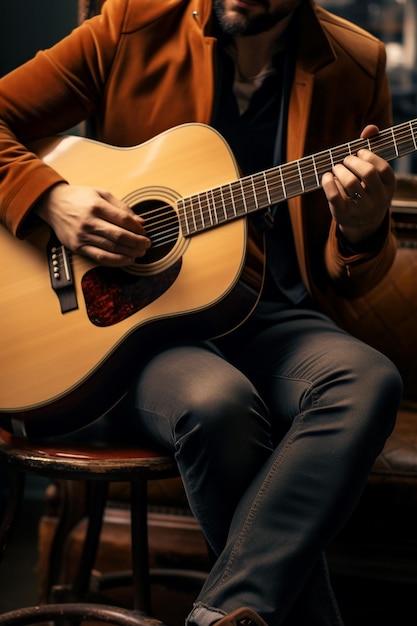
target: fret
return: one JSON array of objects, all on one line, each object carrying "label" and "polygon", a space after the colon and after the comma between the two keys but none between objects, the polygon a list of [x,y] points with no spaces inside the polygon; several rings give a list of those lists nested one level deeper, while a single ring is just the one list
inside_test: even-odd
[{"label": "fret", "polygon": [[230,186],[231,192],[233,199],[232,208],[231,208],[233,216],[236,217],[245,215],[245,210],[241,207],[244,207],[244,202],[243,191],[242,187],[241,180],[233,181]]},{"label": "fret", "polygon": [[214,226],[215,222],[213,219],[213,213],[212,206],[210,200],[210,196],[208,192],[198,193],[198,205],[203,225],[204,223],[207,229],[210,226]]},{"label": "fret", "polygon": [[218,223],[216,218],[217,216],[216,210],[213,204],[213,202],[209,203],[207,196],[206,198],[206,202],[204,203],[201,202],[201,195],[203,194],[199,194],[200,200],[200,204],[202,208],[202,212],[204,216],[205,215],[207,214],[210,226],[213,226]]},{"label": "fret", "polygon": [[239,217],[246,215],[253,212],[258,208],[255,197],[253,194],[253,187],[250,180],[251,177],[240,178],[239,182],[238,193],[235,197],[236,209],[236,215]]},{"label": "fret", "polygon": [[211,202],[210,207],[210,212],[211,218],[216,225],[222,220],[219,218],[219,214],[224,216],[224,219],[227,219],[226,206],[226,202],[223,188],[219,187],[218,189],[212,189],[210,192],[210,198]]},{"label": "fret", "polygon": [[305,157],[299,161],[299,169],[300,175],[303,180],[303,188],[304,192],[309,191],[321,186],[321,181],[319,176],[317,170],[315,162],[314,157]]},{"label": "fret", "polygon": [[399,155],[398,149],[396,141],[394,129],[392,127],[391,131],[393,132],[391,132],[393,140],[394,147],[396,156],[398,157]]},{"label": "fret", "polygon": [[313,155],[311,158],[313,163],[315,180],[318,187],[321,185],[321,181],[319,175],[317,167],[316,160],[315,156]]},{"label": "fret", "polygon": [[201,197],[199,194],[198,199],[198,201],[196,209],[196,225],[198,231],[202,227],[206,226],[204,215],[203,207],[201,201]]},{"label": "fret", "polygon": [[388,161],[393,159],[398,156],[396,145],[393,144],[392,138],[388,138],[388,136],[386,133],[382,133],[382,134],[374,138],[370,142],[370,150]]},{"label": "fret", "polygon": [[259,208],[258,200],[255,193],[252,175],[241,179],[242,192],[244,204],[244,212],[247,214],[251,213]]},{"label": "fret", "polygon": [[[266,172],[263,172],[262,175],[265,189],[267,198],[267,206],[271,206],[273,204],[272,203],[269,191],[269,187],[267,179]],[[263,204],[261,199],[261,204],[264,205],[264,202]]]},{"label": "fret", "polygon": [[364,139],[356,139],[356,140],[343,144],[332,149],[332,153],[334,164],[342,163],[344,159],[348,156],[356,155],[359,150],[365,147],[369,149],[368,140]]},{"label": "fret", "polygon": [[[239,214],[237,212],[235,201],[235,198],[233,192],[233,188],[232,184],[229,184],[228,187],[228,193],[230,197],[230,203],[232,207],[233,211],[233,214],[235,215]],[[226,207],[228,203],[226,203]]]},{"label": "fret", "polygon": [[265,208],[270,206],[273,204],[273,200],[270,189],[271,183],[268,179],[268,170],[252,177],[254,183],[253,188],[255,193],[257,197],[257,204],[258,208]]},{"label": "fret", "polygon": [[242,193],[241,181],[237,180],[229,186],[230,202],[226,202],[225,208],[225,212],[227,219],[232,218],[238,217],[241,213],[239,209],[243,202]]},{"label": "fret", "polygon": [[240,186],[242,199],[243,205],[243,212],[246,214],[248,214],[248,208],[246,202],[246,192],[245,194],[244,184],[242,179],[239,180]]},{"label": "fret", "polygon": [[207,195],[209,203],[210,219],[216,226],[228,220],[233,216],[229,214],[229,210],[228,208],[230,203],[229,199],[230,193],[228,193],[227,187],[217,187],[207,191]]},{"label": "fret", "polygon": [[195,216],[194,202],[191,199],[190,207],[190,211],[189,213],[191,217],[191,226],[193,231],[196,232],[197,232],[197,224]]},{"label": "fret", "polygon": [[217,187],[211,190],[210,194],[212,207],[212,213],[214,216],[214,220],[215,224],[221,224],[231,218],[233,214],[229,214],[228,207],[230,204],[230,194],[226,187]]},{"label": "fret", "polygon": [[260,202],[261,208],[269,207],[279,202],[284,198],[285,190],[284,184],[281,175],[280,167],[275,167],[267,170],[257,177],[259,180],[260,193],[257,195],[264,201]]},{"label": "fret", "polygon": [[178,201],[178,207],[180,218],[181,230],[184,236],[190,235],[192,231],[191,231],[189,222],[188,217],[189,213],[188,206],[190,206],[192,202],[192,197],[187,197],[185,198],[180,198]]},{"label": "fret", "polygon": [[286,197],[293,197],[302,193],[302,183],[299,176],[298,169],[297,165],[293,163],[289,163],[281,166],[282,177],[285,181]]},{"label": "fret", "polygon": [[409,124],[411,135],[411,139],[414,150],[417,150],[417,144],[415,135],[413,129],[413,122],[411,121],[410,120]]},{"label": "fret", "polygon": [[211,215],[214,216],[214,223],[217,225],[223,221],[227,220],[226,206],[227,206],[225,202],[222,202],[221,207],[219,207],[214,194],[214,188],[210,192],[210,196],[206,196],[208,198],[210,197],[210,203],[209,203]]},{"label": "fret", "polygon": [[250,176],[250,178],[252,186],[252,191],[255,202],[255,209],[257,209],[259,208],[258,201],[258,196],[256,192],[255,184],[255,180],[253,176]]},{"label": "fret", "polygon": [[298,159],[297,163],[298,173],[300,180],[302,191],[304,194],[305,190],[305,186],[303,177],[300,165],[300,161]]},{"label": "fret", "polygon": [[181,198],[177,200],[177,205],[178,211],[181,230],[182,234],[185,236],[189,235],[190,233],[188,226],[186,205],[189,201],[189,198]]},{"label": "fret", "polygon": [[344,159],[348,156],[347,145],[343,145],[334,148],[328,151],[329,155],[329,163],[330,167],[322,172],[323,173],[326,171],[332,171],[335,165],[342,163]]},{"label": "fret", "polygon": [[396,138],[398,147],[399,155],[400,156],[407,154],[416,150],[417,148],[415,120],[414,122],[414,126],[412,121],[403,125],[402,129],[396,133]]},{"label": "fret", "polygon": [[191,220],[191,225],[193,230],[197,232],[203,225],[198,207],[199,203],[198,200],[198,196],[194,196],[194,202],[191,202],[190,206]]},{"label": "fret", "polygon": [[320,186],[321,184],[321,178],[324,173],[332,170],[332,163],[329,151],[326,150],[316,154],[315,157],[315,164],[316,170],[320,180]]},{"label": "fret", "polygon": [[265,171],[255,177],[256,182],[255,187],[258,191],[257,196],[257,200],[259,208],[265,208],[279,203],[285,198],[286,192],[284,182],[282,178],[281,167],[276,167]]},{"label": "fret", "polygon": [[288,196],[287,193],[285,182],[284,183],[283,171],[282,167],[279,167],[279,171],[281,183],[283,194],[283,198],[286,199],[287,199]]}]

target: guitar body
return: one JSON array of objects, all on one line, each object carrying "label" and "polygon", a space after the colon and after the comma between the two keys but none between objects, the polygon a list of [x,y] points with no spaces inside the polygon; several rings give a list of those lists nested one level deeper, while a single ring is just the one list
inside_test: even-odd
[{"label": "guitar body", "polygon": [[[239,219],[190,237],[184,237],[179,226],[176,204],[177,199],[238,179],[237,167],[228,146],[216,132],[206,126],[191,124],[173,129],[140,146],[129,148],[116,148],[79,137],[55,138],[34,147],[39,155],[71,183],[107,189],[143,215],[160,215],[162,224],[168,215],[175,232],[169,243],[158,247],[128,270],[103,268],[80,256],[65,254],[46,225],[24,241],[17,240],[4,229],[0,230],[1,279],[0,340],[0,426],[17,433],[48,436],[78,429],[102,415],[122,397],[145,351],[179,336],[208,338],[226,333],[247,317],[258,300],[263,278],[263,256],[259,248],[249,244],[247,219]],[[54,263],[58,265],[59,276],[54,278]]]},{"label": "guitar body", "polygon": [[[0,229],[1,304],[0,313],[0,426],[12,432],[49,436],[77,429],[101,416],[123,396],[146,351],[181,337],[209,338],[225,334],[244,321],[259,300],[264,274],[263,243],[250,228],[246,215],[320,188],[322,175],[346,157],[364,147],[389,160],[417,150],[417,118],[382,131],[373,138],[358,139],[240,179],[231,150],[221,136],[209,126],[188,123],[165,132],[145,144],[130,148],[116,148],[78,137],[62,137],[39,143],[32,149],[71,183],[107,189],[143,216],[152,245],[145,257],[124,270],[105,269],[65,250],[46,226],[24,241],[19,241]],[[379,292],[357,302],[335,304],[335,314],[347,328],[377,346],[379,338],[367,339],[373,316],[367,314]],[[396,275],[390,284],[396,290]]]}]

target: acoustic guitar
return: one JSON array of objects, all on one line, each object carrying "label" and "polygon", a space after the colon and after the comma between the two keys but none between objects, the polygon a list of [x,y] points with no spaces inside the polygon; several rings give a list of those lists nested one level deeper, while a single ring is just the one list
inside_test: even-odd
[{"label": "acoustic guitar", "polygon": [[257,246],[250,246],[247,216],[284,200],[320,188],[322,174],[349,155],[364,147],[389,160],[417,150],[417,119],[388,128],[372,139],[359,139],[244,178],[239,178],[238,169],[230,149],[222,137],[210,127],[199,124],[188,124],[174,128],[139,146],[128,148],[111,147],[95,141],[75,136],[56,137],[37,143],[32,149],[71,183],[107,188],[143,216],[152,245],[146,256],[126,269],[105,268],[66,250],[46,225],[23,241],[15,239],[4,229],[0,229],[1,304],[0,311],[0,426],[13,432],[28,435],[52,435],[77,429],[93,421],[113,406],[124,394],[142,354],[168,333],[171,338],[182,335],[212,337],[227,333],[244,321],[257,303],[263,282],[263,258]]}]

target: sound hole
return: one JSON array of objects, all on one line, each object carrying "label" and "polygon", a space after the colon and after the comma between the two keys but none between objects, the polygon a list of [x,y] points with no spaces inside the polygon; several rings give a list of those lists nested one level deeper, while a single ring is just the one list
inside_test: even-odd
[{"label": "sound hole", "polygon": [[136,262],[142,265],[154,263],[165,257],[173,248],[178,240],[179,232],[179,222],[177,214],[171,205],[158,200],[150,199],[135,204],[131,207],[134,212],[142,217],[145,221],[145,227],[147,236],[151,239],[152,245],[144,257],[139,258]]}]

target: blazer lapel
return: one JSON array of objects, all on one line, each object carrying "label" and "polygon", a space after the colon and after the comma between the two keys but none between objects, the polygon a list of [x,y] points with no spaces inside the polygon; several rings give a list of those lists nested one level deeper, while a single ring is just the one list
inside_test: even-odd
[{"label": "blazer lapel", "polygon": [[[319,21],[317,13],[318,9],[309,2],[301,10],[299,29],[299,43],[294,76],[289,105],[287,135],[287,149],[286,162],[294,161],[305,155],[306,140],[309,129],[310,109],[314,86],[315,75],[318,71],[334,61],[335,56],[332,47],[325,34]],[[289,201],[289,210],[294,232],[296,253],[298,258],[301,274],[304,283],[310,290],[310,282],[307,273],[307,263],[302,226],[303,222],[301,218],[302,204],[302,197],[298,196]]]}]

